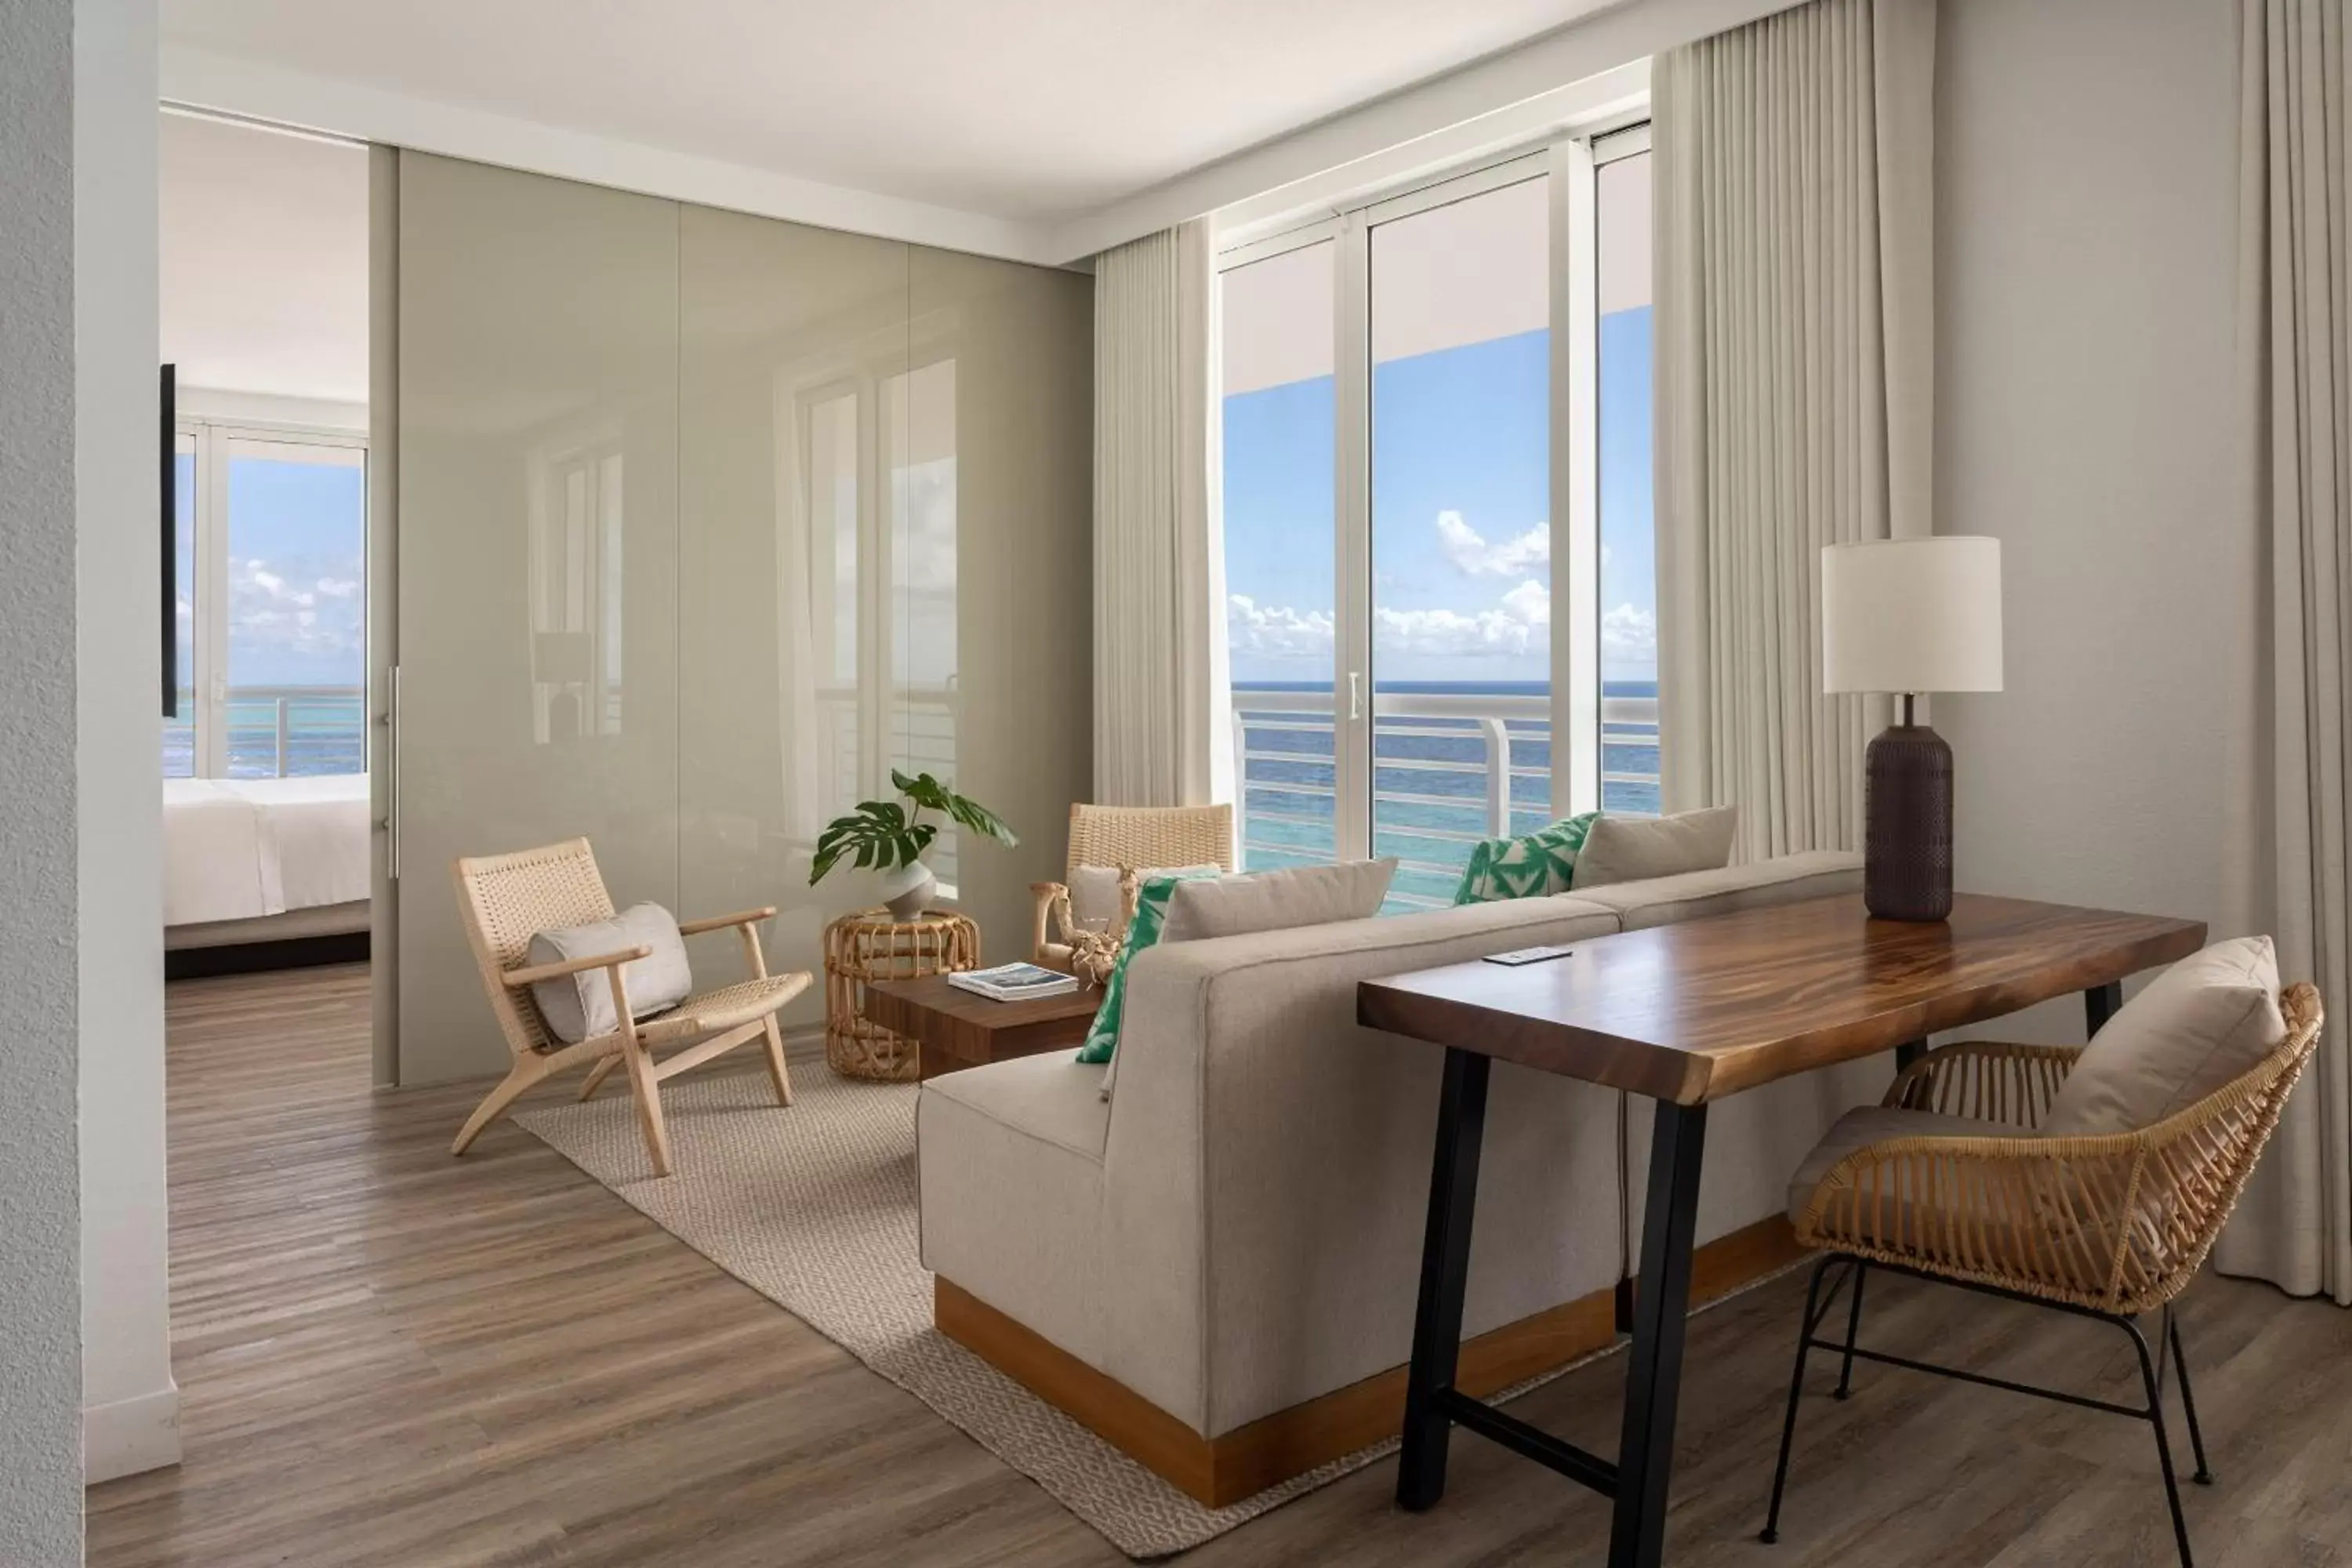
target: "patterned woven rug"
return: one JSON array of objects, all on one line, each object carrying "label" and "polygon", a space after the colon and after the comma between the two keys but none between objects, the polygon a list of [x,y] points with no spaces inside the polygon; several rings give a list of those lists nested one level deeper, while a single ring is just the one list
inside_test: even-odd
[{"label": "patterned woven rug", "polygon": [[1132,1558],[1160,1557],[1198,1544],[1393,1451],[1393,1440],[1347,1457],[1221,1510],[1205,1508],[933,1329],[932,1277],[919,1262],[914,1119],[916,1087],[847,1082],[814,1063],[795,1064],[793,1107],[777,1109],[763,1074],[695,1075],[674,1081],[662,1096],[678,1174],[653,1179],[628,1096],[608,1087],[597,1100],[521,1114],[516,1121],[673,1235],[918,1398],[1022,1473]]}]

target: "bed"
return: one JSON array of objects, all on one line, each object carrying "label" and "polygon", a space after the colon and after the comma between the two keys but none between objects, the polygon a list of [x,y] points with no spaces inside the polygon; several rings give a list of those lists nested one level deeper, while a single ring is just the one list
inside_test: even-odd
[{"label": "bed", "polygon": [[164,780],[164,946],[173,952],[352,936],[369,930],[372,880],[369,782],[365,774],[256,780],[173,779]]}]

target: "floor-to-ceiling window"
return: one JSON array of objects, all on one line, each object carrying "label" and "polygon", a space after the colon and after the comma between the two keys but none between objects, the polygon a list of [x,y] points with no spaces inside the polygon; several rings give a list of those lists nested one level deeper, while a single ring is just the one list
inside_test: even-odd
[{"label": "floor-to-ceiling window", "polygon": [[188,421],[177,432],[178,667],[183,682],[175,714],[163,724],[162,762],[164,775],[250,778],[358,773],[365,769],[365,444],[358,437]]},{"label": "floor-to-ceiling window", "polygon": [[1400,858],[1391,910],[1448,902],[1473,843],[1580,809],[1656,810],[1654,589],[1650,535],[1646,128],[1601,141],[1568,140],[1225,251],[1221,262],[1223,541],[1243,854],[1252,867],[1373,853]]}]

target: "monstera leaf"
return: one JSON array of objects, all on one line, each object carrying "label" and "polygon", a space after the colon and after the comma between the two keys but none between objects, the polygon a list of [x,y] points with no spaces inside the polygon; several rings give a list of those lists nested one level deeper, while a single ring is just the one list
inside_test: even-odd
[{"label": "monstera leaf", "polygon": [[941,814],[959,826],[1010,847],[1018,841],[1003,822],[978,803],[956,794],[927,772],[912,777],[894,769],[891,781],[908,805],[894,800],[862,801],[855,813],[834,820],[821,834],[814,847],[810,881],[816,884],[845,858],[860,868],[885,870],[914,864],[937,836],[939,826],[919,820],[925,810]]}]

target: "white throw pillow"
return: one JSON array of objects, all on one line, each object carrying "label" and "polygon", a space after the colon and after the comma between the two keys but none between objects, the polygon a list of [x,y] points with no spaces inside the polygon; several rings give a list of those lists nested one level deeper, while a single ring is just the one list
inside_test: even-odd
[{"label": "white throw pillow", "polygon": [[1368,918],[1377,914],[1393,879],[1399,860],[1387,858],[1273,870],[1179,883],[1171,895],[1161,942],[1271,931]]},{"label": "white throw pillow", "polygon": [[[1121,867],[1080,866],[1071,868],[1067,879],[1072,922],[1079,930],[1112,931],[1118,930],[1124,910],[1120,889]],[[1138,868],[1139,882],[1156,877],[1210,877],[1223,875],[1223,868],[1213,864],[1177,868]]]},{"label": "white throw pillow", "polygon": [[[1166,922],[1157,941],[1161,945],[1173,942],[1248,934],[1367,918],[1376,915],[1392,880],[1399,861],[1390,858],[1180,881],[1171,894]],[[1102,1100],[1111,1099],[1123,1051],[1113,1054],[1101,1088]]]},{"label": "white throw pillow", "polygon": [[1727,867],[1738,818],[1736,806],[1726,805],[1659,817],[1646,817],[1604,813],[1592,822],[1576,858],[1570,890],[1719,868]]},{"label": "white throw pillow", "polygon": [[[640,1019],[677,1005],[690,994],[692,983],[688,957],[676,919],[664,907],[650,902],[635,904],[607,921],[535,934],[527,950],[526,965],[536,965],[648,947],[652,952],[623,966],[623,974],[633,1015]],[[537,983],[530,988],[545,1026],[560,1040],[568,1044],[614,1032],[619,1026],[607,969],[598,968]]]},{"label": "white throw pillow", "polygon": [[2095,1136],[2139,1131],[2179,1113],[2252,1068],[2284,1041],[2288,1029],[2278,1003],[2279,984],[2272,940],[2259,935],[2219,943],[2176,963],[2145,987],[2112,1017],[2084,1049],[2055,1096],[2043,1131],[2054,1136]]}]

